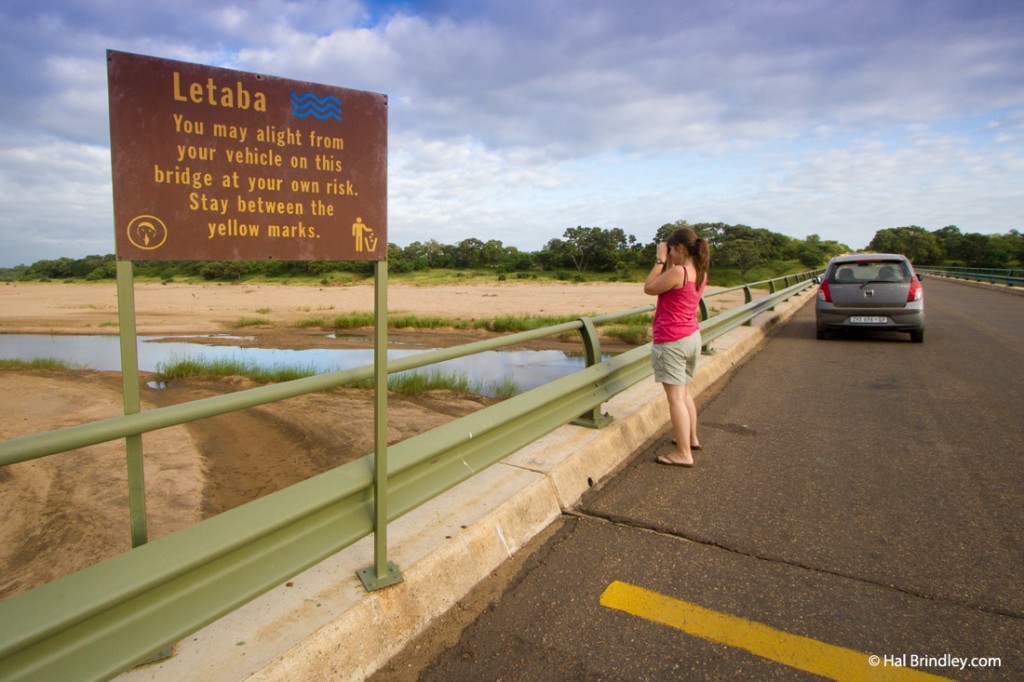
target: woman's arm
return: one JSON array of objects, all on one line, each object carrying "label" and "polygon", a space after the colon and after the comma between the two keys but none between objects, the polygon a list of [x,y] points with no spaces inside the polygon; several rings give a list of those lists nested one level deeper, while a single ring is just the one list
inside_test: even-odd
[{"label": "woman's arm", "polygon": [[672,289],[677,288],[683,284],[685,277],[685,271],[682,266],[664,264],[668,255],[668,248],[666,243],[662,242],[657,245],[657,259],[663,263],[656,263],[647,277],[644,286],[644,293],[651,295],[658,295]]}]

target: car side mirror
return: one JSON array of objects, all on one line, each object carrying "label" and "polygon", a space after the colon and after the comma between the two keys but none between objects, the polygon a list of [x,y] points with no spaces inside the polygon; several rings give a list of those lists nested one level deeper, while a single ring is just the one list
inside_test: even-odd
[{"label": "car side mirror", "polygon": [[821,284],[822,280],[821,276],[814,276],[812,281],[816,284]]},{"label": "car side mirror", "polygon": [[919,281],[923,281],[923,275],[920,273],[915,273],[917,278]]}]

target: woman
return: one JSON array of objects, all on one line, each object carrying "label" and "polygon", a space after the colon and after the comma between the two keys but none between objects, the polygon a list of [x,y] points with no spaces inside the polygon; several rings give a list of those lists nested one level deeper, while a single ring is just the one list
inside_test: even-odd
[{"label": "woman", "polygon": [[688,385],[693,378],[701,348],[698,314],[698,306],[706,285],[710,256],[709,245],[690,228],[682,228],[673,232],[666,242],[658,243],[656,264],[645,281],[644,293],[658,296],[653,324],[652,362],[655,380],[664,386],[673,428],[675,449],[667,455],[657,457],[656,462],[668,465],[692,467],[694,463],[692,451],[701,449],[697,433],[697,412]]}]

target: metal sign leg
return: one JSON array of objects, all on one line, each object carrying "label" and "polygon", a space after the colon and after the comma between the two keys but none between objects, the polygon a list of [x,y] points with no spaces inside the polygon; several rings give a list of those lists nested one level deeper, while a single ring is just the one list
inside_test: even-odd
[{"label": "metal sign leg", "polygon": [[387,261],[377,261],[375,265],[375,272],[374,397],[375,452],[374,461],[374,565],[357,571],[358,576],[368,592],[402,582],[403,577],[395,564],[387,560],[387,358]]}]

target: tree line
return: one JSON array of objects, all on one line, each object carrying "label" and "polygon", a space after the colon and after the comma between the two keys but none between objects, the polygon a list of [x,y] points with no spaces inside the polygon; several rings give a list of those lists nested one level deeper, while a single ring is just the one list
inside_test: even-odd
[{"label": "tree line", "polygon": [[663,241],[673,230],[689,226],[711,243],[717,265],[737,268],[744,273],[753,267],[779,260],[798,260],[809,267],[823,264],[833,255],[849,251],[849,247],[833,241],[823,241],[815,234],[802,241],[763,229],[720,223],[689,224],[686,220],[662,225],[650,241],[642,242],[622,229],[578,226],[565,229],[561,238],[550,239],[539,252],[523,252],[514,247],[507,247],[497,240],[465,239],[454,245],[445,245],[434,240],[415,242],[404,248],[389,244],[389,270],[401,272],[432,268],[475,269],[494,269],[500,271],[560,271],[619,272],[649,267],[655,257],[657,241]]},{"label": "tree line", "polygon": [[1003,235],[987,235],[976,233],[963,233],[957,226],[952,225],[930,232],[920,226],[908,226],[878,230],[866,250],[887,253],[903,253],[916,265],[954,265],[983,268],[1005,268],[1024,264],[1024,234],[1015,229]]},{"label": "tree line", "polygon": [[[847,245],[812,234],[801,240],[765,229],[721,223],[690,223],[682,220],[660,226],[650,241],[642,242],[620,228],[572,227],[535,252],[524,251],[496,240],[464,239],[455,244],[444,244],[436,240],[416,241],[404,247],[388,243],[389,272],[404,273],[427,269],[490,270],[500,273],[540,271],[613,273],[628,279],[636,269],[647,269],[655,257],[656,243],[679,227],[690,227],[710,243],[714,267],[733,268],[743,275],[753,268],[779,261],[797,261],[808,269],[822,266],[833,256],[853,251]],[[931,232],[916,226],[879,229],[867,250],[904,253],[918,265],[955,264],[979,267],[1004,267],[1024,259],[1024,239],[1016,229],[1005,235],[964,234],[954,225]],[[146,261],[134,263],[136,275],[168,279],[178,276],[199,277],[209,280],[236,280],[252,276],[281,277],[323,276],[331,272],[351,272],[365,274],[372,272],[372,263],[361,261]],[[84,279],[92,281],[117,277],[115,255],[92,256],[79,259],[61,258],[0,270],[0,278],[8,280]]]}]

